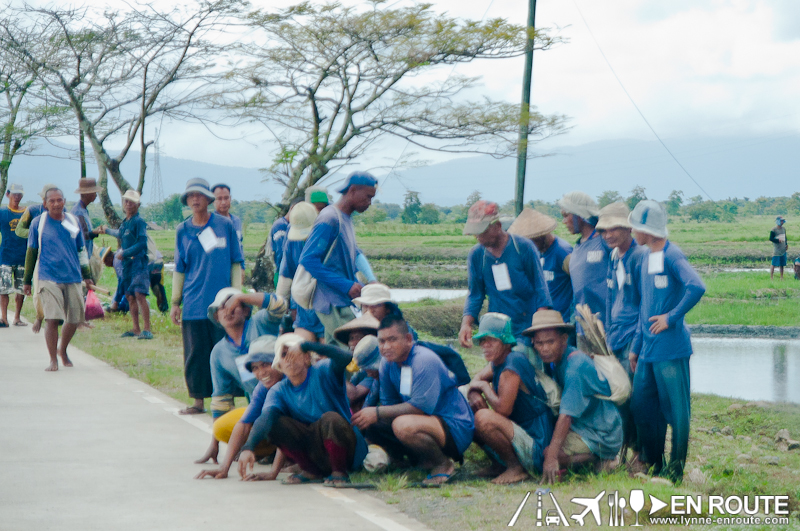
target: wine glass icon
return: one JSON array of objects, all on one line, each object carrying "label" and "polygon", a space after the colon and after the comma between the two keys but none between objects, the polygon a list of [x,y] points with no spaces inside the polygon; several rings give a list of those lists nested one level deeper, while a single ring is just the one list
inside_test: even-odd
[{"label": "wine glass icon", "polygon": [[643,490],[640,489],[630,490],[629,499],[629,506],[632,510],[636,512],[636,523],[631,526],[643,526],[639,522],[639,512],[643,509],[644,505],[644,495]]}]

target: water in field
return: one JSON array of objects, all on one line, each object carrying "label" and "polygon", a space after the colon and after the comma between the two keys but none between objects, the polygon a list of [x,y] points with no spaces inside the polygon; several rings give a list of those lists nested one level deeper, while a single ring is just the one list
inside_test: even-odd
[{"label": "water in field", "polygon": [[694,338],[692,342],[694,347],[694,353],[691,359],[691,392],[706,393],[752,401],[762,400],[767,401],[800,403],[800,341],[724,338]]},{"label": "water in field", "polygon": [[391,289],[391,294],[394,301],[399,302],[415,302],[427,298],[441,300],[446,300],[459,298],[467,296],[467,290],[451,289]]}]

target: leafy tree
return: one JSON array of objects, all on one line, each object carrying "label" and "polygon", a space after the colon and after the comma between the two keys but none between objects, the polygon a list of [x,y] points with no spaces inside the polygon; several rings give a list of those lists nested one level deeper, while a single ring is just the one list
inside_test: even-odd
[{"label": "leafy tree", "polygon": [[439,222],[440,213],[438,209],[435,204],[431,203],[427,203],[423,205],[422,204],[418,219],[419,224],[438,224]]},{"label": "leafy tree", "polygon": [[467,210],[474,204],[482,199],[482,196],[479,190],[474,190],[468,197],[464,205]]},{"label": "leafy tree", "polygon": [[701,195],[697,195],[690,198],[689,199],[689,205],[693,205],[704,202],[703,201],[703,199]]},{"label": "leafy tree", "polygon": [[637,185],[630,191],[631,195],[625,200],[630,210],[633,210],[638,203],[642,201],[647,199],[645,192],[645,188]]},{"label": "leafy tree", "polygon": [[666,202],[666,208],[669,215],[678,215],[681,207],[683,203],[683,192],[678,190],[673,190],[669,195]]},{"label": "leafy tree", "polygon": [[409,191],[405,194],[404,201],[404,206],[402,214],[402,222],[405,224],[414,224],[418,222],[419,217],[421,210],[421,203],[418,192]]},{"label": "leafy tree", "polygon": [[183,211],[183,207],[181,203],[179,194],[173,194],[162,202],[149,205],[142,211],[142,216],[149,221],[162,225],[172,226],[184,220]]},{"label": "leafy tree", "polygon": [[625,200],[617,191],[605,190],[598,198],[598,207],[602,208],[608,205],[617,202],[621,202]]}]

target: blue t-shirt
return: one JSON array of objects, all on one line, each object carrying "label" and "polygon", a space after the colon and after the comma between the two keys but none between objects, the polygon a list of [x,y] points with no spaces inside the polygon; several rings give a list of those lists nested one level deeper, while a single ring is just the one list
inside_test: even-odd
[{"label": "blue t-shirt", "polygon": [[[650,362],[672,360],[690,356],[692,352],[690,333],[684,321],[685,316],[700,300],[705,293],[706,287],[679,247],[667,241],[663,253],[663,267],[657,267],[650,273],[650,260],[653,253],[648,251],[643,257],[641,265],[641,299],[638,331],[631,350],[638,355],[640,361]],[[650,317],[667,314],[668,328],[655,336],[650,331]]]},{"label": "blue t-shirt", "polygon": [[[84,248],[84,241],[82,232],[78,229],[74,235],[61,224],[69,219],[64,213],[64,220],[60,221],[54,219],[48,215],[46,220],[42,237],[42,247],[39,251],[38,258],[39,269],[38,271],[39,279],[60,284],[80,283],[82,278],[79,254]],[[39,249],[39,225],[41,217],[47,214],[46,213],[35,218],[31,223],[28,241],[28,247]]]},{"label": "blue t-shirt", "polygon": [[125,219],[120,226],[116,235],[121,241],[123,267],[125,271],[130,271],[134,268],[139,268],[144,267],[148,264],[147,249],[147,224],[137,212],[134,216]]},{"label": "blue t-shirt", "polygon": [[[331,359],[325,359],[309,367],[307,377],[303,383],[295,387],[287,377],[272,388],[263,407],[263,413],[268,414],[269,409],[275,408],[282,414],[306,424],[310,424],[317,421],[325,413],[334,411],[350,422],[351,414],[344,379],[336,374]],[[357,440],[354,459],[351,468],[356,469],[360,467],[367,453],[367,444],[359,430],[353,426]]]},{"label": "blue t-shirt", "polygon": [[[231,286],[231,266],[236,263],[243,264],[243,258],[232,222],[226,218],[211,212],[209,220],[204,227],[196,227],[189,218],[178,226],[176,234],[175,267],[176,272],[185,274],[183,293],[183,320],[196,320],[207,319],[207,309],[221,289]],[[207,228],[211,230],[216,238],[216,246],[206,252],[199,238]]]},{"label": "blue t-shirt", "polygon": [[70,211],[78,220],[82,231],[88,255],[91,256],[93,252],[93,240],[96,236],[92,234],[93,228],[90,216],[86,206],[79,200]]},{"label": "blue t-shirt", "polygon": [[546,368],[562,388],[561,402],[559,413],[572,417],[571,429],[579,435],[593,453],[602,459],[614,459],[622,446],[623,439],[622,422],[617,406],[612,401],[600,399],[594,395],[610,396],[611,392],[608,382],[600,379],[592,359],[586,354],[569,346],[560,363],[553,368],[551,363]]},{"label": "blue t-shirt", "polygon": [[268,394],[271,389],[266,388],[263,383],[259,381],[251,395],[250,402],[245,412],[239,422],[252,425],[260,416]]},{"label": "blue t-shirt", "polygon": [[289,220],[285,217],[281,217],[276,219],[271,228],[269,237],[269,241],[273,254],[275,263],[278,268],[281,266],[283,251],[289,228]]},{"label": "blue t-shirt", "polygon": [[[462,453],[471,445],[474,429],[474,416],[465,397],[459,391],[454,377],[439,357],[429,349],[415,344],[405,361],[401,365],[381,359],[380,372],[380,405],[395,405],[401,403],[409,403],[427,415],[439,416],[447,425],[458,450]],[[400,394],[402,368],[410,368],[411,379],[410,386],[410,394]]]},{"label": "blue t-shirt", "polygon": [[[334,205],[330,205],[321,211],[314,224],[300,258],[300,262],[311,275],[318,280],[314,297],[313,308],[318,312],[326,314],[331,313],[331,307],[347,307],[352,304],[348,292],[356,281],[356,256],[359,251],[356,244],[354,227],[350,216],[342,212]],[[333,244],[333,249],[327,262],[323,263]]]},{"label": "blue t-shirt", "polygon": [[20,266],[24,265],[27,246],[27,239],[18,237],[15,233],[15,230],[24,210],[16,211],[4,206],[4,208],[0,208],[0,250],[0,265]]},{"label": "blue t-shirt", "polygon": [[[496,257],[478,243],[470,252],[468,258],[468,272],[469,292],[465,302],[464,315],[470,315],[477,321],[485,296],[489,298],[488,311],[502,313],[512,318],[513,332],[517,337],[531,325],[532,315],[540,308],[553,306],[542,268],[539,252],[530,240],[514,235],[509,234],[508,242],[500,257]],[[499,290],[496,280],[498,275],[505,275],[510,282],[510,288]],[[497,272],[498,267],[502,272]]]},{"label": "blue t-shirt", "polygon": [[[239,395],[243,393],[250,397],[258,381],[255,376],[244,367],[244,361],[247,356],[251,342],[262,336],[270,335],[276,337],[279,333],[280,319],[274,320],[265,308],[257,312],[246,322],[241,345],[236,345],[227,335],[214,346],[210,355],[210,364],[213,388],[212,397],[227,395]],[[217,411],[212,409],[212,415],[216,417],[226,413],[223,411]]]},{"label": "blue t-shirt", "polygon": [[[243,225],[242,220],[238,217],[230,213],[230,218],[234,226],[237,236],[241,253],[244,258],[243,243]],[[243,260],[242,265],[242,269],[245,270],[245,264]]]},{"label": "blue t-shirt", "polygon": [[541,256],[542,269],[552,301],[553,309],[560,312],[564,321],[569,322],[571,318],[571,314],[573,299],[573,290],[570,275],[563,268],[564,260],[573,252],[573,247],[566,241],[560,237],[556,237],[548,249]]},{"label": "blue t-shirt", "polygon": [[[600,313],[600,322],[605,322],[606,300],[608,294],[607,283],[607,276],[610,258],[610,250],[602,237],[594,231],[589,239],[582,243],[578,242],[572,252],[569,264],[569,268],[572,284],[574,305],[587,304],[593,314]],[[577,329],[580,334],[582,329],[578,323]]]},{"label": "blue t-shirt", "polygon": [[612,251],[607,278],[609,294],[607,300],[606,321],[607,341],[610,348],[627,359],[628,352],[618,352],[627,347],[633,341],[639,325],[640,299],[640,274],[643,257],[647,255],[647,248],[638,245],[634,240],[630,247],[623,257],[619,258],[617,248]]},{"label": "blue t-shirt", "polygon": [[532,437],[536,444],[533,450],[533,461],[537,470],[541,471],[543,462],[543,451],[550,443],[552,436],[554,424],[554,419],[551,411],[547,403],[547,395],[537,380],[534,368],[522,352],[512,351],[506,358],[502,364],[496,366],[492,363],[493,378],[492,383],[495,393],[499,392],[500,377],[503,372],[509,371],[518,375],[520,379],[520,386],[511,413],[508,418],[519,426]]}]

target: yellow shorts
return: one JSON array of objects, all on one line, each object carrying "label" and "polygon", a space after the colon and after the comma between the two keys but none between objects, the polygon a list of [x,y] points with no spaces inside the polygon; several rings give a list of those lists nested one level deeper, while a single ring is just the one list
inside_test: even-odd
[{"label": "yellow shorts", "polygon": [[560,449],[568,456],[572,456],[582,454],[591,454],[592,452],[582,438],[574,431],[570,430]]},{"label": "yellow shorts", "polygon": [[[227,443],[229,442],[235,425],[240,421],[247,408],[241,407],[232,410],[217,418],[213,425],[212,430],[214,436],[217,441]],[[259,459],[270,455],[275,452],[276,447],[266,441],[261,441],[256,447],[254,453]]]}]

